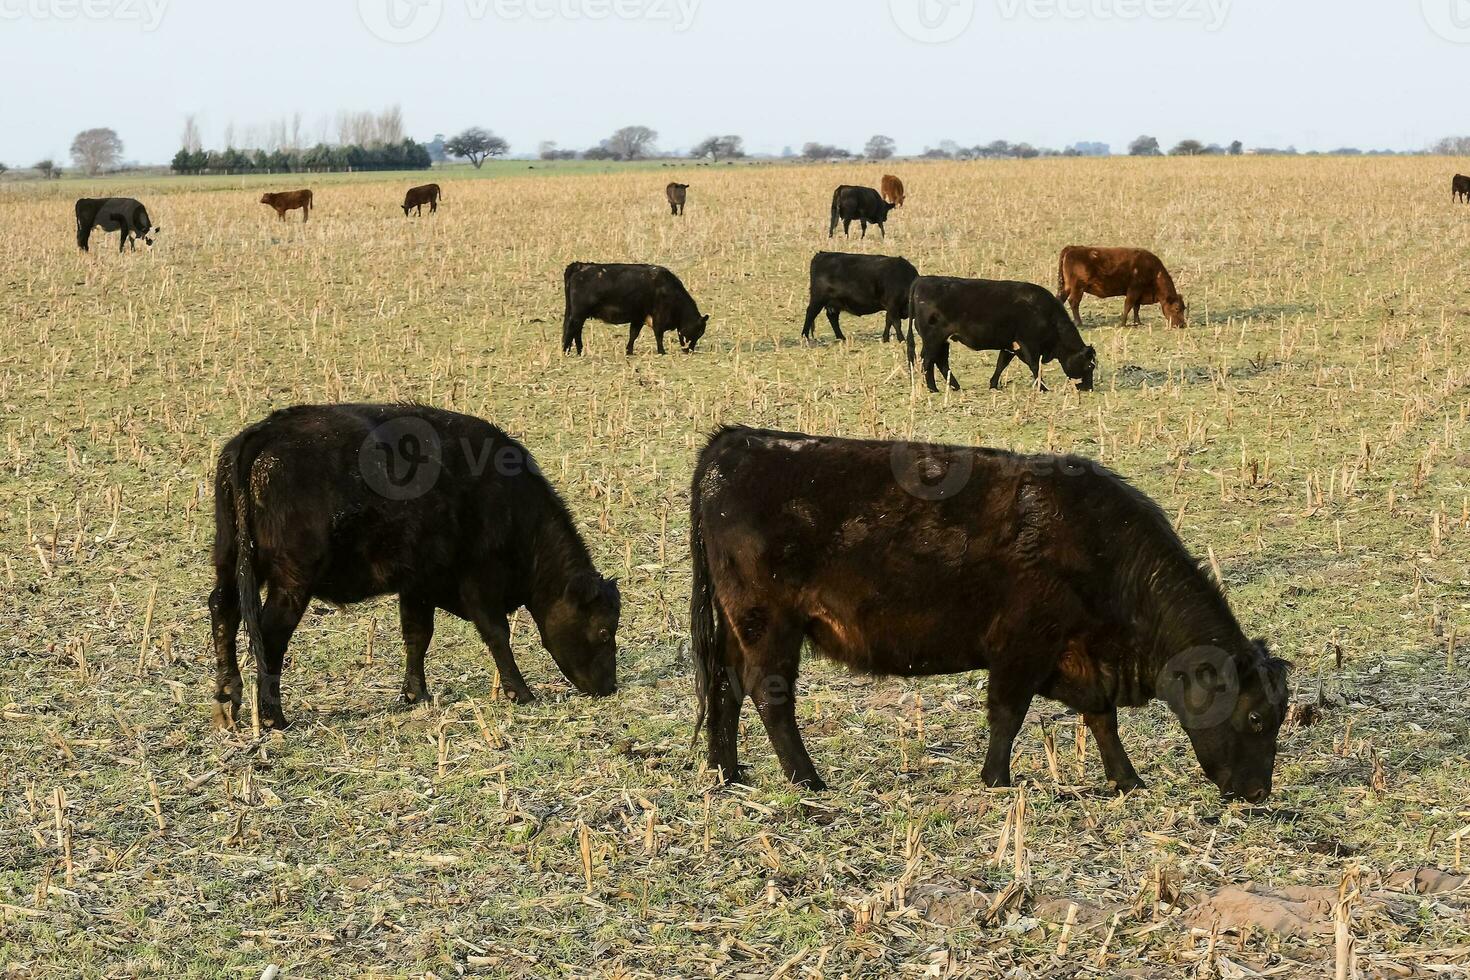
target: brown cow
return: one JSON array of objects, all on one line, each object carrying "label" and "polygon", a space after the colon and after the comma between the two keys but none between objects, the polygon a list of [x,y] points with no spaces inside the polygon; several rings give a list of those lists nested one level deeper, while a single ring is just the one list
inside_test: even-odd
[{"label": "brown cow", "polygon": [[1057,298],[1070,305],[1075,323],[1081,327],[1080,302],[1084,293],[1100,298],[1125,297],[1122,324],[1126,326],[1131,311],[1135,325],[1140,324],[1139,307],[1158,303],[1169,323],[1178,328],[1185,328],[1187,308],[1164,264],[1151,252],[1142,249],[1069,246],[1060,253]]},{"label": "brown cow", "polygon": [[671,207],[672,215],[683,216],[687,198],[687,189],[691,185],[672,182],[666,186],[666,196]]},{"label": "brown cow", "polygon": [[303,210],[303,224],[309,219],[309,212],[314,207],[312,191],[308,189],[303,189],[298,191],[265,193],[261,196],[260,203],[270,206],[276,211],[280,220],[284,220],[287,212],[291,210],[299,209]]},{"label": "brown cow", "polygon": [[1470,176],[1456,174],[1452,180],[1452,194],[1455,201],[1463,200],[1470,201]]},{"label": "brown cow", "polygon": [[442,196],[440,187],[436,182],[411,188],[407,192],[402,208],[406,217],[410,210],[416,210],[416,214],[421,215],[423,205],[428,204],[432,213],[437,213],[437,205]]},{"label": "brown cow", "polygon": [[885,175],[882,179],[880,187],[883,199],[888,203],[896,207],[903,206],[905,199],[905,191],[903,183],[898,177],[891,175]]}]

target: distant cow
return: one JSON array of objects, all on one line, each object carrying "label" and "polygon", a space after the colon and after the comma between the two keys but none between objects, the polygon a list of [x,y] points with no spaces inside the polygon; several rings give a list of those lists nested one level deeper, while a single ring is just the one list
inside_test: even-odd
[{"label": "distant cow", "polygon": [[677,332],[682,350],[692,353],[707,327],[709,317],[701,314],[696,303],[677,276],[665,268],[651,265],[586,263],[574,262],[567,266],[564,274],[565,300],[563,353],[574,347],[579,355],[583,352],[583,328],[588,317],[616,325],[630,325],[626,354],[632,355],[635,341],[645,325],[653,329],[658,353],[665,354],[664,334],[671,330]]},{"label": "distant cow", "polygon": [[1084,293],[1100,298],[1125,297],[1122,324],[1126,326],[1131,310],[1134,324],[1140,324],[1139,309],[1141,305],[1159,304],[1170,325],[1181,329],[1187,325],[1185,303],[1175,287],[1173,279],[1161,261],[1152,252],[1134,248],[1105,248],[1068,245],[1061,253],[1059,260],[1058,299],[1070,303],[1074,322],[1081,327],[1080,302]]},{"label": "distant cow", "polygon": [[433,183],[410,188],[407,192],[402,207],[404,213],[407,217],[411,209],[415,211],[416,215],[422,216],[422,208],[425,204],[429,205],[431,214],[436,213],[438,203],[441,199],[441,191],[438,183]]},{"label": "distant cow", "polygon": [[1452,196],[1455,201],[1464,200],[1470,203],[1470,176],[1456,174],[1452,180]]},{"label": "distant cow", "polygon": [[671,207],[672,215],[683,216],[687,198],[687,191],[690,185],[672,182],[666,186],[666,197]]},{"label": "distant cow", "polygon": [[130,198],[82,199],[75,201],[76,237],[78,248],[88,252],[92,229],[99,228],[105,232],[120,232],[119,249],[120,253],[129,243],[136,251],[136,240],[140,238],[150,247],[153,243],[152,235],[160,231],[160,227],[153,225],[146,209],[139,201]]},{"label": "distant cow", "polygon": [[1143,785],[1118,737],[1117,710],[1164,699],[1180,719],[1204,772],[1227,797],[1260,802],[1268,797],[1286,701],[1286,664],[1244,634],[1223,595],[1185,548],[1156,504],[1098,463],[1072,456],[1025,456],[989,449],[839,439],[741,428],[717,431],[698,458],[691,489],[691,633],[698,705],[695,731],[708,722],[708,766],[726,780],[743,779],[737,756],[739,712],[750,697],[788,780],[811,789],[825,788],[798,730],[795,698],[803,646],[861,673],[910,677],[985,670],[989,741],[981,777],[988,786],[1010,785],[1012,745],[1037,694],[1079,711],[1098,744],[1107,780],[1119,792]]},{"label": "distant cow", "polygon": [[846,185],[837,188],[833,195],[829,233],[829,238],[834,236],[838,222],[842,224],[845,236],[849,234],[850,224],[854,221],[860,222],[863,239],[870,224],[877,225],[886,239],[886,220],[894,206],[883,199],[879,192],[871,188]]},{"label": "distant cow", "polygon": [[616,641],[621,599],[615,582],[601,578],[566,508],[522,445],[480,419],[425,407],[396,405],[330,405],[287,408],[240,432],[222,450],[215,479],[215,585],[209,601],[216,658],[215,724],[233,727],[243,698],[236,639],[242,618],[257,670],[258,706],[263,727],[285,728],[279,685],[287,646],[311,599],[345,605],[396,593],[406,651],[402,700],[413,705],[429,698],[423,667],[437,608],[472,622],[493,658],[505,691],[517,703],[535,700],[514,659],[507,616],[524,606],[536,624],[543,644],[567,678],[583,693],[606,696],[616,689]]},{"label": "distant cow", "polygon": [[260,203],[270,206],[277,212],[279,220],[284,220],[287,212],[292,210],[299,209],[303,210],[303,223],[307,222],[309,214],[313,207],[313,197],[312,192],[309,188],[295,191],[266,193],[261,196]]},{"label": "distant cow", "polygon": [[896,176],[885,174],[880,183],[881,195],[886,202],[896,207],[903,207],[905,199],[905,191],[903,182]]},{"label": "distant cow", "polygon": [[888,341],[891,332],[897,341],[903,338],[902,320],[907,316],[909,289],[919,274],[912,264],[901,258],[828,252],[819,252],[813,258],[810,269],[810,298],[802,334],[804,338],[814,338],[816,318],[819,312],[825,310],[835,336],[839,341],[845,339],[839,324],[839,313],[864,316],[880,312],[887,313],[883,341]]},{"label": "distant cow", "polygon": [[945,375],[952,390],[960,386],[949,366],[949,344],[952,339],[974,350],[996,350],[1000,353],[989,387],[998,389],[1000,377],[1013,358],[1020,358],[1039,381],[1041,363],[1058,359],[1066,376],[1075,380],[1082,391],[1092,390],[1097,361],[1095,348],[1085,344],[1062,304],[1043,287],[1032,283],[922,276],[914,281],[909,299],[908,354],[911,365],[915,358],[915,330],[922,340],[923,368],[928,389],[936,392],[935,368]]}]

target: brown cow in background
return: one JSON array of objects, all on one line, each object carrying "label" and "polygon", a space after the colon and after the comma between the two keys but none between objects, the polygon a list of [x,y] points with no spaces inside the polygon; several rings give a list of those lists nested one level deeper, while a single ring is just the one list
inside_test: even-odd
[{"label": "brown cow in background", "polygon": [[1135,325],[1140,324],[1139,307],[1158,303],[1171,326],[1182,328],[1186,326],[1186,304],[1175,287],[1172,277],[1157,256],[1143,249],[1069,246],[1062,250],[1059,261],[1058,298],[1070,305],[1074,322],[1081,327],[1080,302],[1084,293],[1100,298],[1125,297],[1122,325],[1127,325],[1130,311]]},{"label": "brown cow in background", "polygon": [[299,209],[303,210],[303,224],[309,219],[309,213],[313,207],[313,197],[312,192],[309,188],[295,191],[266,193],[261,196],[260,203],[270,206],[277,212],[279,220],[284,220],[287,212],[292,210]]},{"label": "brown cow in background", "polygon": [[880,187],[883,199],[892,206],[899,207],[903,206],[905,199],[905,189],[903,183],[898,177],[891,175],[885,175],[882,179]]},{"label": "brown cow in background", "polygon": [[416,214],[421,215],[423,205],[428,204],[432,215],[437,212],[437,205],[442,196],[440,187],[436,182],[411,188],[407,192],[402,208],[406,217],[411,210],[416,210]]},{"label": "brown cow in background", "polygon": [[690,185],[674,182],[670,182],[666,188],[666,196],[671,208],[672,215],[683,216],[687,198],[687,191]]}]

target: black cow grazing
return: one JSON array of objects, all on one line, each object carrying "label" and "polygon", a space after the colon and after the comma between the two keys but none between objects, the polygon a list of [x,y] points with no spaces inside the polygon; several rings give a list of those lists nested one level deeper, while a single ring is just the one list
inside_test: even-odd
[{"label": "black cow grazing", "polygon": [[803,338],[813,338],[817,314],[824,309],[838,341],[845,339],[839,324],[839,313],[864,316],[879,312],[887,313],[883,341],[888,341],[891,332],[895,340],[903,339],[902,321],[907,316],[909,289],[919,273],[911,263],[902,258],[820,252],[812,259],[810,273],[810,300],[802,333]]},{"label": "black cow grazing", "polygon": [[431,214],[437,213],[437,206],[442,197],[441,189],[437,183],[431,183],[414,187],[409,189],[401,206],[406,217],[412,209],[417,217],[422,215],[422,209],[425,204],[429,205]]},{"label": "black cow grazing", "polygon": [[786,777],[801,786],[824,788],[798,731],[794,701],[803,642],[823,656],[870,675],[923,676],[986,669],[990,740],[982,774],[988,786],[1010,785],[1013,741],[1038,693],[1079,711],[1098,743],[1108,781],[1123,792],[1142,785],[1117,735],[1117,710],[1163,698],[1180,718],[1206,775],[1228,796],[1259,802],[1268,797],[1285,701],[1285,664],[1243,633],[1223,596],[1178,539],[1168,519],[1149,498],[1103,467],[1078,457],[1024,456],[988,449],[838,439],[729,427],[712,437],[697,461],[691,496],[691,631],[698,700],[696,728],[708,721],[708,765],[728,780],[738,778],[737,720],[745,696],[753,700]]},{"label": "black cow grazing", "polygon": [[837,225],[841,222],[846,237],[849,233],[850,224],[854,221],[860,221],[862,233],[861,237],[865,238],[869,224],[877,225],[886,239],[886,221],[890,212],[896,206],[885,201],[877,190],[866,187],[843,185],[837,188],[833,196],[829,234],[829,238],[834,236]]},{"label": "black cow grazing", "polygon": [[1039,381],[1041,363],[1059,359],[1066,376],[1078,381],[1080,390],[1091,391],[1097,362],[1095,349],[1085,344],[1062,303],[1044,287],[1032,283],[941,277],[919,277],[912,285],[909,301],[908,357],[913,364],[915,328],[922,340],[923,367],[928,390],[936,392],[935,367],[947,378],[950,388],[959,390],[959,383],[949,366],[949,345],[951,338],[974,350],[996,350],[1000,353],[989,387],[998,389],[1000,377],[1013,358],[1019,357]]},{"label": "black cow grazing", "polygon": [[692,353],[707,327],[709,317],[701,314],[696,303],[677,276],[665,268],[652,265],[573,262],[565,269],[564,278],[566,300],[563,335],[563,353],[575,346],[578,355],[583,353],[582,331],[588,317],[616,325],[630,325],[626,354],[633,355],[635,341],[646,324],[654,331],[658,354],[665,354],[664,334],[670,330],[677,331],[681,348]]},{"label": "black cow grazing", "polygon": [[150,247],[153,243],[152,236],[162,229],[153,225],[146,209],[139,201],[129,198],[115,198],[97,199],[81,198],[75,202],[76,234],[78,247],[84,251],[89,251],[89,243],[92,230],[98,228],[105,232],[120,232],[119,249],[120,253],[129,243],[136,251],[136,240],[140,238]]},{"label": "black cow grazing", "polygon": [[[513,657],[507,616],[522,606],[529,610],[545,646],[565,676],[583,693],[606,696],[616,690],[616,633],[621,609],[618,587],[597,572],[564,504],[520,444],[486,421],[431,408],[399,405],[336,405],[287,408],[242,431],[223,448],[216,475],[215,587],[209,599],[217,666],[215,722],[233,726],[243,697],[235,640],[242,618],[258,672],[258,706],[262,726],[285,727],[279,683],[289,639],[313,597],[340,605],[397,593],[406,654],[403,700],[412,705],[428,698],[423,664],[438,608],[470,621],[488,646],[508,696],[521,703],[535,699]],[[262,608],[259,587],[268,589]]]},{"label": "black cow grazing", "polygon": [[690,185],[672,182],[666,186],[666,196],[671,208],[672,214],[679,217],[684,214],[687,198],[687,191]]},{"label": "black cow grazing", "polygon": [[1453,199],[1457,202],[1463,199],[1470,203],[1470,176],[1456,174],[1452,180],[1452,193]]}]

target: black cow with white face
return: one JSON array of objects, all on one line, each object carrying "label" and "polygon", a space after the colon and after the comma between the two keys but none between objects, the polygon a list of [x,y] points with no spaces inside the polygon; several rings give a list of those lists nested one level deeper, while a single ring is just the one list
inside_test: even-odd
[{"label": "black cow with white face", "polygon": [[136,251],[136,240],[141,238],[150,247],[153,243],[153,235],[161,231],[161,227],[153,225],[146,208],[134,198],[111,198],[99,199],[83,198],[77,200],[75,205],[77,244],[82,251],[89,251],[90,234],[95,227],[105,232],[120,232],[119,249],[120,253],[130,242]]}]

